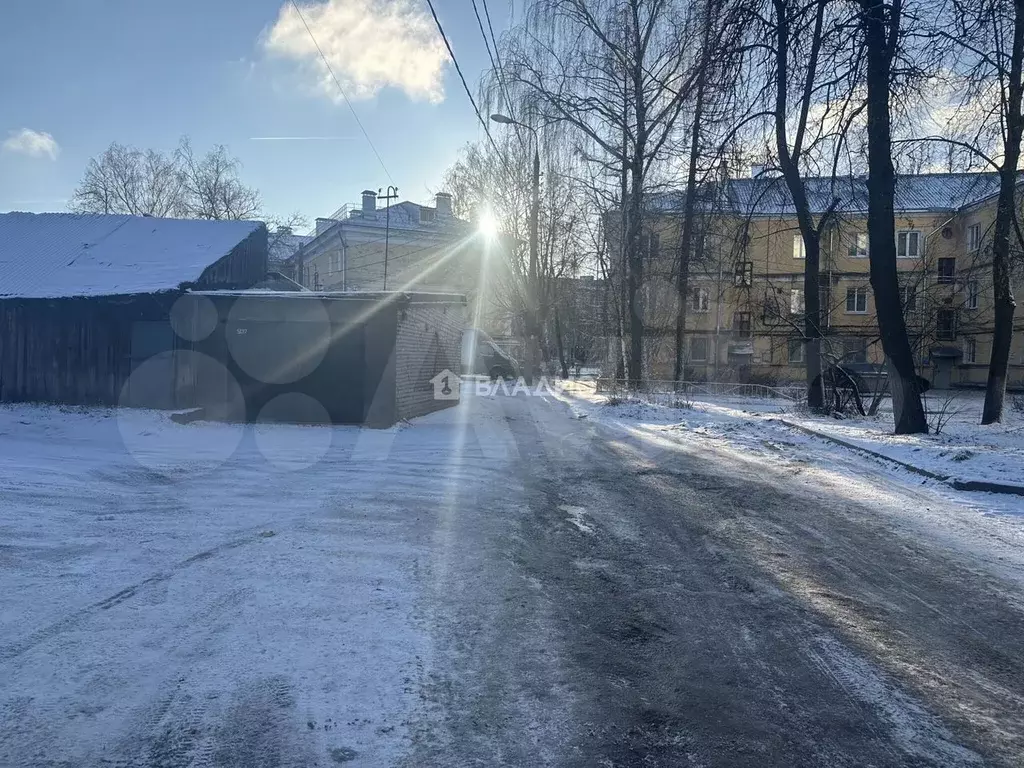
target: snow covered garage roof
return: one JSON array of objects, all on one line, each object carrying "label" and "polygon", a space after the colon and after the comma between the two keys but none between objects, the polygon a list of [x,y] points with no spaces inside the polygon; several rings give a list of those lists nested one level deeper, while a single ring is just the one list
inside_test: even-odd
[{"label": "snow covered garage roof", "polygon": [[0,215],[0,297],[43,298],[136,294],[178,289],[182,284],[198,280],[206,269],[222,258],[263,225],[259,222],[168,219],[122,215],[14,212]]}]

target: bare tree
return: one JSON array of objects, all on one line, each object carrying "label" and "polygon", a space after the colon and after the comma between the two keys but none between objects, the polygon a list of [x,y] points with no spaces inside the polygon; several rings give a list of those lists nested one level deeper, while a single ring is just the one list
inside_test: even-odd
[{"label": "bare tree", "polygon": [[[742,5],[721,0],[708,0],[699,11],[700,43],[695,64],[696,74],[689,114],[690,121],[686,151],[686,175],[676,277],[677,306],[675,336],[674,381],[683,379],[686,358],[685,339],[687,312],[690,291],[689,280],[693,256],[700,182],[707,182],[707,172],[714,172],[719,168],[729,140],[720,133],[730,117],[735,118],[735,80],[740,63],[742,48],[733,40],[741,40]],[[716,146],[709,159],[705,157],[705,146],[708,142]],[[706,172],[703,178],[698,177],[703,163]]]},{"label": "bare tree", "polygon": [[804,180],[810,165],[829,168],[835,181],[838,155],[843,146],[850,118],[852,94],[859,58],[855,43],[850,41],[845,6],[831,0],[814,0],[806,3],[793,0],[772,0],[765,13],[752,13],[760,23],[753,28],[767,41],[762,69],[765,90],[762,100],[771,115],[772,142],[778,166],[793,205],[804,257],[803,290],[805,307],[802,316],[808,405],[813,411],[824,408],[821,371],[822,310],[820,292],[821,237],[832,219],[838,199],[833,188],[832,201],[816,200],[823,212],[815,219],[811,194],[823,195],[820,188],[810,193]]},{"label": "bare tree", "polygon": [[76,212],[218,219],[250,219],[260,216],[261,203],[258,191],[243,184],[238,175],[240,164],[223,145],[216,146],[203,157],[195,156],[188,138],[184,137],[173,154],[167,154],[151,149],[145,150],[113,143],[98,157],[90,160],[82,180],[73,195],[69,208]]},{"label": "bare tree", "polygon": [[898,276],[894,210],[895,176],[892,155],[892,134],[890,104],[890,92],[894,79],[894,66],[901,41],[903,0],[894,0],[888,5],[878,0],[858,0],[861,12],[861,26],[866,52],[868,175],[868,220],[870,280],[874,294],[882,344],[886,357],[893,403],[896,434],[928,433],[928,425],[922,404],[920,386],[901,302]]},{"label": "bare tree", "polygon": [[243,185],[238,176],[240,162],[229,155],[225,145],[217,145],[201,158],[195,155],[188,137],[183,137],[176,153],[176,159],[181,171],[184,194],[183,198],[185,211],[191,218],[214,219],[248,219],[259,215],[261,208],[261,198],[257,189]]},{"label": "bare tree", "polygon": [[72,211],[83,213],[146,215],[161,217],[183,215],[182,177],[174,157],[151,149],[145,151],[114,142],[98,157],[90,160],[82,180],[74,193],[69,205]]},{"label": "bare tree", "polygon": [[505,101],[521,106],[523,122],[559,126],[580,155],[620,181],[621,222],[605,221],[617,229],[616,238],[622,245],[621,292],[628,338],[627,377],[636,386],[643,376],[644,323],[640,296],[644,279],[645,200],[673,137],[696,73],[690,64],[694,47],[688,20],[690,5],[662,0],[535,0],[528,6],[524,21],[507,36],[502,49],[505,64],[500,85],[513,95]]}]

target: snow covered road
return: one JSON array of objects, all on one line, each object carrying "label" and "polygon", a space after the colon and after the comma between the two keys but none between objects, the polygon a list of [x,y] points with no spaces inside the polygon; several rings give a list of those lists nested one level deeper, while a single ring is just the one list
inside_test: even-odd
[{"label": "snow covered road", "polygon": [[[868,495],[851,492],[848,473],[726,446],[689,428],[674,435],[587,420],[553,397],[470,397],[461,406],[388,431],[280,426],[175,425],[162,414],[23,407],[0,409],[0,720],[0,766],[630,765],[1013,765],[1024,748],[1022,553],[1003,529],[998,557],[952,543],[948,527],[929,524],[954,505],[936,493],[883,487]],[[937,515],[912,526],[902,505],[927,504]]]}]

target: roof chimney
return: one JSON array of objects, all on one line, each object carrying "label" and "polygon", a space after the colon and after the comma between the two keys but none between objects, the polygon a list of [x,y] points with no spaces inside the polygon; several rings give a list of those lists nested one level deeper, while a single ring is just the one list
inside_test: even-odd
[{"label": "roof chimney", "polygon": [[435,205],[438,216],[452,216],[452,197],[450,193],[444,192],[438,192],[435,197]]},{"label": "roof chimney", "polygon": [[364,214],[376,212],[376,192],[369,190],[364,190],[362,193],[362,210]]}]

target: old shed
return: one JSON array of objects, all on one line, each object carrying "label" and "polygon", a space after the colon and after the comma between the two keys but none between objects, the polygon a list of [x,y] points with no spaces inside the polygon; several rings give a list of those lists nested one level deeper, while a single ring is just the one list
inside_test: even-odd
[{"label": "old shed", "polygon": [[0,213],[0,401],[37,401],[76,404],[121,404],[156,407],[178,407],[175,360],[169,353],[180,345],[169,320],[175,301],[190,287],[244,288],[264,278],[267,267],[267,230],[261,222],[177,220],[134,216],[56,213]]}]

